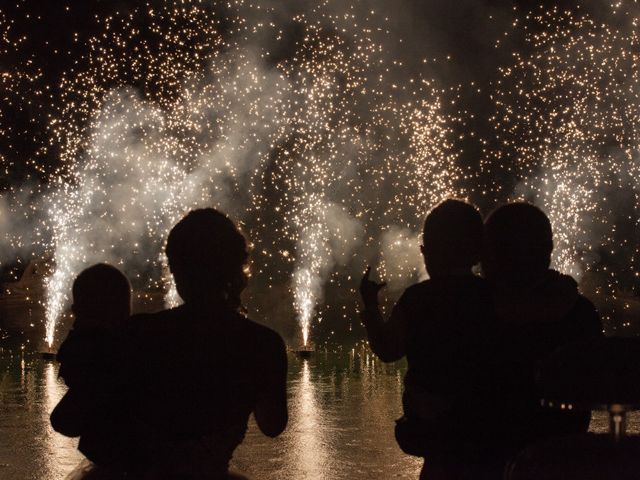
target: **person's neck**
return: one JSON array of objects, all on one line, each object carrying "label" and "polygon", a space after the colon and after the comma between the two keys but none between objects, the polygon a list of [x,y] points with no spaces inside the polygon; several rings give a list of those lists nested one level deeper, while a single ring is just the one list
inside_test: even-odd
[{"label": "person's neck", "polygon": [[464,277],[468,277],[473,276],[473,272],[470,268],[460,267],[461,268],[456,268],[430,269],[428,272],[430,278],[434,279],[441,278]]},{"label": "person's neck", "polygon": [[502,290],[525,291],[529,291],[534,290],[548,281],[548,275],[550,271],[546,270],[547,271],[533,272],[521,272],[518,274],[500,276],[492,282],[496,287]]},{"label": "person's neck", "polygon": [[229,302],[226,296],[222,294],[214,294],[216,295],[202,296],[185,301],[185,304],[189,309],[202,312],[207,312],[231,309]]}]

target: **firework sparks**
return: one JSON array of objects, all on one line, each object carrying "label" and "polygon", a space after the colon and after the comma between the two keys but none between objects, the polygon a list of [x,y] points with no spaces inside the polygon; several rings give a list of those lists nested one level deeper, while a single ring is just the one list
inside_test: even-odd
[{"label": "firework sparks", "polygon": [[[213,12],[194,1],[189,8],[142,9],[102,20],[98,26],[109,35],[97,34],[89,41],[88,68],[63,78],[65,101],[51,128],[53,138],[62,145],[62,160],[68,164],[51,209],[55,271],[48,281],[47,340],[52,341],[56,320],[63,310],[72,277],[86,264],[107,259],[125,267],[134,278],[151,278],[143,288],[154,289],[163,278],[171,306],[176,302],[176,290],[166,283],[166,266],[158,253],[169,228],[191,207],[215,205],[248,222],[250,238],[268,238],[273,246],[288,241],[295,243],[294,267],[284,273],[292,276],[292,296],[306,345],[316,307],[321,300],[323,287],[336,265],[347,266],[355,246],[365,241],[367,229],[376,229],[382,216],[412,229],[424,211],[446,196],[458,196],[460,174],[451,137],[453,120],[442,113],[442,91],[422,78],[407,78],[407,83],[390,85],[372,72],[389,72],[381,47],[370,35],[374,23],[385,21],[372,15],[357,30],[344,33],[347,19],[317,8],[323,22],[311,22],[303,15],[290,19],[303,32],[294,42],[294,53],[271,65],[272,52],[257,45],[256,39],[271,35],[276,40],[283,34],[273,24],[252,24],[241,15],[225,19],[232,24],[230,39],[221,35]],[[263,236],[275,211],[285,216],[277,231]],[[406,258],[394,272],[400,276],[416,269]],[[274,270],[274,265],[258,265],[257,271]],[[124,250],[135,244],[136,258]],[[383,269],[397,258],[384,258]],[[372,186],[382,192],[371,196]],[[140,25],[148,29],[143,37]]]},{"label": "firework sparks", "polygon": [[[492,119],[499,149],[488,148],[479,173],[461,165],[457,137],[468,134],[460,92],[465,86],[445,87],[426,73],[409,72],[385,51],[389,19],[356,1],[339,5],[320,0],[287,17],[268,3],[259,6],[242,1],[219,3],[189,0],[179,4],[152,2],[94,18],[89,38],[78,42],[77,57],[54,88],[43,83],[43,66],[26,52],[12,69],[4,68],[4,60],[25,49],[29,39],[16,32],[14,21],[0,11],[0,127],[4,175],[0,219],[8,232],[6,246],[14,252],[33,251],[51,258],[52,272],[46,283],[46,341],[53,343],[57,321],[66,308],[72,278],[88,264],[106,260],[124,269],[138,290],[165,292],[168,306],[179,302],[162,250],[169,229],[187,210],[215,205],[239,221],[254,244],[251,269],[266,285],[288,282],[304,345],[308,343],[316,317],[319,322],[326,284],[342,281],[338,271],[358,272],[368,259],[397,290],[425,273],[417,247],[419,223],[426,211],[446,197],[469,198],[475,196],[478,176],[496,178],[488,190],[492,195],[533,200],[549,213],[555,233],[555,265],[576,277],[588,269],[606,277],[610,291],[636,281],[640,254],[630,240],[636,234],[639,215],[640,66],[639,7],[637,1],[613,3],[607,22],[553,8],[526,14],[513,23],[513,29],[526,34],[526,48],[501,70],[490,94],[497,109]],[[515,192],[504,193],[503,178],[519,182]],[[36,136],[29,134],[37,117],[46,121]],[[356,251],[375,252],[366,259],[356,258]]]},{"label": "firework sparks", "polygon": [[[553,9],[528,15],[525,21],[531,32],[527,38],[530,49],[529,55],[516,55],[514,65],[504,69],[496,94],[498,113],[495,120],[503,152],[516,160],[503,165],[522,180],[516,195],[535,201],[549,214],[554,231],[556,245],[554,263],[561,270],[579,277],[588,268],[607,278],[610,293],[617,289],[622,277],[634,276],[635,269],[636,245],[629,245],[629,221],[638,216],[638,149],[640,138],[639,36],[637,28],[640,11],[637,2],[618,2],[612,9],[612,16],[608,23],[597,22],[587,15],[578,15]],[[616,259],[620,266],[614,269],[607,268],[607,257]],[[620,265],[629,265],[628,272]]]}]

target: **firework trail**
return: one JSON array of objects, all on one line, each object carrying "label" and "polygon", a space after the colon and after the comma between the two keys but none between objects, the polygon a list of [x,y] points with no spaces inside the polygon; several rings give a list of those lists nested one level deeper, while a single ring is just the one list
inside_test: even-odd
[{"label": "firework trail", "polygon": [[[366,229],[378,229],[382,217],[411,229],[423,212],[443,198],[456,195],[460,173],[451,139],[451,122],[442,111],[442,93],[431,82],[421,78],[407,78],[406,84],[389,84],[381,74],[397,67],[387,64],[380,45],[369,34],[376,22],[384,21],[374,16],[354,30],[353,18],[340,17],[319,5],[313,22],[302,14],[289,19],[301,33],[293,44],[293,53],[270,65],[271,52],[256,46],[258,38],[283,35],[275,25],[248,22],[242,15],[231,19],[237,33],[230,40],[221,36],[214,22],[206,22],[212,13],[194,2],[191,9],[154,11],[151,20],[163,25],[182,15],[193,30],[167,31],[154,27],[165,43],[160,54],[144,44],[131,59],[127,43],[137,42],[127,19],[106,19],[110,37],[97,37],[92,45],[93,68],[67,81],[75,104],[78,91],[89,92],[83,96],[84,117],[73,123],[61,121],[57,130],[67,146],[64,151],[82,170],[72,176],[63,198],[74,197],[73,220],[54,212],[57,268],[51,283],[49,305],[61,305],[60,298],[80,264],[89,262],[88,244],[97,257],[131,258],[116,246],[137,244],[147,263],[157,266],[157,254],[170,226],[188,209],[212,204],[250,223],[250,238],[260,238],[269,225],[259,221],[268,209],[286,216],[280,230],[267,236],[275,241],[287,239],[295,244],[292,295],[303,333],[303,343],[307,343],[315,307],[322,301],[323,286],[336,265],[347,266],[355,246],[364,241]],[[97,226],[94,218],[105,218],[108,226],[99,231],[114,233],[113,238],[92,239],[79,225]],[[398,277],[417,269],[415,264],[395,267]],[[272,183],[283,187],[277,196],[265,192]],[[50,325],[60,312],[54,307],[49,312]],[[72,232],[76,242],[66,242],[64,232]],[[383,258],[383,270],[396,259]],[[133,91],[131,75],[142,87]],[[379,188],[385,194],[371,195],[371,188]],[[70,106],[61,118],[74,116]],[[69,259],[65,247],[76,255]],[[153,77],[154,86],[143,85]],[[103,190],[105,199],[94,197]],[[127,268],[135,271],[129,258]],[[122,77],[122,85],[112,85]],[[152,15],[142,10],[137,15]]]},{"label": "firework trail", "polygon": [[[294,299],[303,331],[303,344],[307,343],[309,326],[316,306],[321,299],[323,286],[336,263],[345,267],[355,247],[363,241],[366,230],[375,230],[375,237],[380,236],[381,216],[390,223],[407,221],[414,229],[416,219],[441,199],[458,193],[455,186],[460,174],[451,140],[452,131],[447,119],[441,112],[439,93],[426,81],[409,79],[406,85],[388,84],[381,76],[371,75],[375,65],[383,61],[382,48],[364,30],[362,35],[347,39],[335,33],[343,30],[339,22],[330,17],[331,30],[303,23],[305,38],[298,46],[295,61],[284,62],[279,66],[291,81],[295,102],[291,110],[291,127],[280,163],[281,180],[293,196],[293,201],[282,206],[283,210],[292,212],[293,223],[285,227],[296,240],[297,259],[294,274]],[[387,265],[394,264],[397,275],[405,280],[422,265],[422,259],[413,264],[401,256],[381,259],[381,269],[384,275],[391,273]],[[389,76],[389,66],[383,65]]]}]

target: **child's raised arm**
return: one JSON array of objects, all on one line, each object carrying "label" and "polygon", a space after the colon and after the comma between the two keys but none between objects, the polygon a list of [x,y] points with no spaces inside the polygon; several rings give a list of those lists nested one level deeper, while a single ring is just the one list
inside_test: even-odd
[{"label": "child's raised arm", "polygon": [[366,330],[370,346],[373,352],[384,362],[395,362],[406,355],[406,329],[405,322],[400,310],[395,306],[388,321],[384,321],[380,308],[378,298],[379,292],[387,283],[377,283],[370,280],[371,268],[369,265],[360,283],[360,292],[364,306],[361,317]]}]

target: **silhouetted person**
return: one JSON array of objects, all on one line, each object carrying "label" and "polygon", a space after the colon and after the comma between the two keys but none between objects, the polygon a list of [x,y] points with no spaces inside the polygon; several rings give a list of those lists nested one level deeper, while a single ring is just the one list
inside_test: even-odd
[{"label": "silhouetted person", "polygon": [[422,253],[430,279],[409,287],[396,304],[388,321],[384,322],[378,304],[377,293],[385,284],[377,284],[369,280],[370,268],[365,274],[360,287],[364,305],[363,320],[372,350],[382,361],[391,362],[407,356],[408,369],[404,382],[403,405],[404,417],[397,422],[396,437],[405,452],[426,458],[421,479],[459,478],[465,468],[477,462],[478,446],[473,437],[479,407],[473,403],[482,386],[486,339],[493,323],[490,292],[483,279],[473,274],[472,267],[479,263],[483,233],[482,218],[474,206],[455,200],[447,200],[436,207],[427,216],[424,225]]},{"label": "silhouetted person", "polygon": [[513,203],[497,208],[485,221],[485,250],[482,264],[484,273],[492,289],[496,315],[505,327],[498,344],[498,363],[496,371],[496,403],[503,406],[495,416],[502,421],[502,432],[495,435],[504,439],[505,457],[514,454],[526,444],[548,436],[585,432],[589,428],[590,412],[571,412],[542,409],[535,390],[534,371],[537,362],[560,347],[573,342],[602,336],[602,328],[599,316],[592,303],[580,294],[574,280],[549,268],[553,246],[551,222],[539,208],[526,203]]},{"label": "silhouetted person", "polygon": [[121,365],[120,351],[122,343],[123,327],[131,312],[131,289],[128,278],[116,268],[106,264],[97,264],[82,271],[75,280],[72,287],[73,302],[72,309],[75,319],[72,329],[60,347],[57,357],[60,362],[59,374],[70,388],[51,414],[51,422],[54,429],[64,435],[72,437],[80,436],[79,449],[88,459],[98,465],[121,466],[126,462],[122,456],[127,454],[112,437],[124,435],[117,425],[122,426],[121,418],[113,415],[120,391],[117,375]]},{"label": "silhouetted person", "polygon": [[248,319],[241,311],[240,295],[247,283],[248,248],[245,238],[227,216],[213,209],[193,210],[173,228],[168,237],[166,252],[178,292],[185,305],[158,313],[134,316],[131,320],[131,362],[135,420],[139,430],[141,451],[138,471],[145,479],[208,479],[229,478],[228,467],[234,450],[243,441],[250,413],[254,414],[258,427],[265,434],[273,438],[283,432],[288,420],[286,390],[287,359],[283,340],[275,332]]}]

